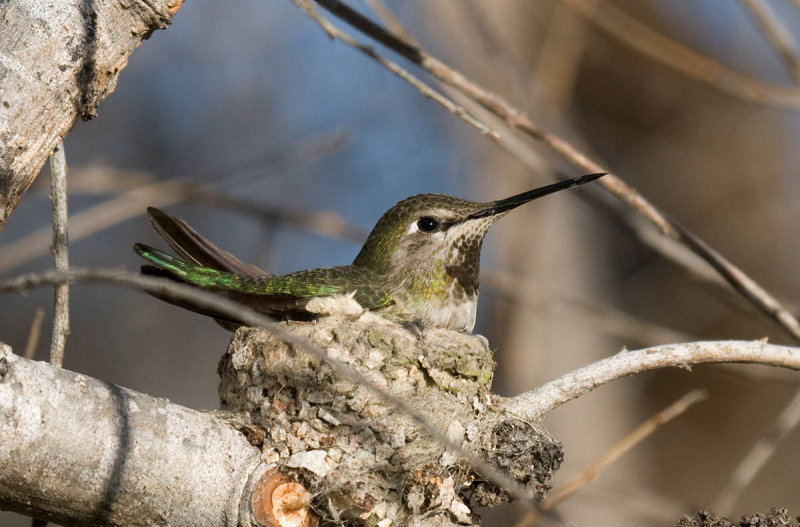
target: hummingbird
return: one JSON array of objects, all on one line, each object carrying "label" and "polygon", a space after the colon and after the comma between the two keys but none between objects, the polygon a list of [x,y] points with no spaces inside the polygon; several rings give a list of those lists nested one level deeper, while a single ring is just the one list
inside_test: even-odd
[{"label": "hummingbird", "polygon": [[[470,333],[474,327],[478,297],[480,254],[484,237],[491,226],[511,210],[532,200],[593,181],[605,174],[586,175],[548,185],[496,201],[476,202],[441,194],[418,194],[402,200],[381,216],[351,265],[304,270],[282,275],[274,275],[241,261],[203,237],[182,220],[153,207],[147,209],[154,228],[180,257],[174,256],[140,243],[134,244],[134,250],[149,263],[141,268],[144,274],[164,276],[218,293],[274,318],[308,320],[314,317],[304,308],[312,298],[350,294],[365,309],[377,312],[387,318],[422,329],[430,327],[445,328]],[[234,328],[238,323],[210,310],[162,296],[163,300],[215,318],[225,327]]]}]

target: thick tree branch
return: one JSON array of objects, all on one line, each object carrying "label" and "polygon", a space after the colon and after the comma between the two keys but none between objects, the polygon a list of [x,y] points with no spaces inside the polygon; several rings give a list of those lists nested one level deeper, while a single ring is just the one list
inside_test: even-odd
[{"label": "thick tree branch", "polygon": [[240,507],[248,480],[259,463],[259,451],[247,442],[243,435],[219,418],[40,362],[31,361],[12,354],[9,347],[0,344],[0,507],[68,525],[187,525],[216,527],[239,525]]},{"label": "thick tree branch", "polygon": [[114,90],[119,73],[125,66],[132,51],[155,30],[166,28],[184,0],[113,0],[101,2],[90,0],[62,0],[58,2],[46,2],[42,0],[18,0],[11,2],[0,2],[0,19],[4,22],[0,34],[0,163],[0,230],[54,148],[71,129],[79,117],[85,119],[93,117],[100,102]]},{"label": "thick tree branch", "polygon": [[624,350],[612,356],[573,371],[536,389],[510,399],[505,403],[505,408],[523,419],[537,422],[551,410],[569,401],[577,398],[613,380],[650,370],[667,367],[688,368],[693,365],[704,363],[754,363],[800,370],[800,348],[773,345],[763,341],[709,341],[680,344],[672,344],[632,351]]}]

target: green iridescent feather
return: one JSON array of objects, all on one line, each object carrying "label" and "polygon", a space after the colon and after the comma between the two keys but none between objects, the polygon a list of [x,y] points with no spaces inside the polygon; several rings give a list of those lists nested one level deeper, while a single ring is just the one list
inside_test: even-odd
[{"label": "green iridescent feather", "polygon": [[[246,276],[201,266],[197,266],[146,245],[137,243],[134,247],[135,252],[156,267],[187,283],[204,288],[270,297],[288,297],[309,299],[315,297],[351,293],[355,291],[355,298],[361,306],[367,309],[379,309],[392,304],[392,298],[384,294],[377,294],[365,279],[365,271],[348,266],[334,267],[306,270],[278,276]],[[360,289],[354,286],[361,283]]]}]

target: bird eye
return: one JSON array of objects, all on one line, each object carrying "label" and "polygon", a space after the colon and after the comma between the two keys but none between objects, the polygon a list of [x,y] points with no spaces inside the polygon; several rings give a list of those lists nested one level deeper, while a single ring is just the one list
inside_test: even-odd
[{"label": "bird eye", "polygon": [[417,226],[421,232],[431,233],[435,231],[439,228],[441,224],[439,220],[435,218],[431,217],[421,217],[417,222]]}]

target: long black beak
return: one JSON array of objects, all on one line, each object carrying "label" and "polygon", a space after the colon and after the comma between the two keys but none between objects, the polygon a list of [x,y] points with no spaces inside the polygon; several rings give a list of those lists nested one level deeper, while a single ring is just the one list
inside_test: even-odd
[{"label": "long black beak", "polygon": [[596,180],[607,173],[597,173],[582,176],[534,189],[514,196],[493,202],[491,206],[471,214],[466,219],[476,219],[499,214],[510,210],[530,201],[558,191],[575,187]]}]

